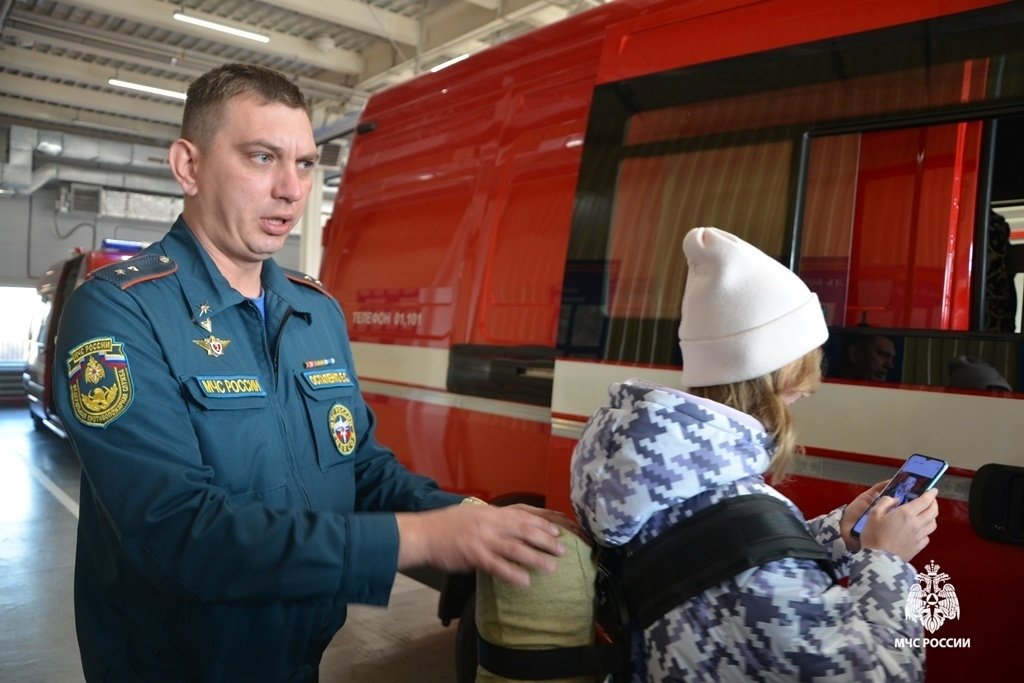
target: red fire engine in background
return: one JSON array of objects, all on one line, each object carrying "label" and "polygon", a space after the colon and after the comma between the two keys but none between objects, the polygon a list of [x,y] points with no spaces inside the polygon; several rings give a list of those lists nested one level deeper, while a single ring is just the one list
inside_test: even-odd
[{"label": "red fire engine in background", "polygon": [[68,258],[52,265],[38,281],[36,289],[39,296],[39,303],[31,322],[29,332],[29,349],[22,381],[31,417],[36,428],[48,428],[63,438],[66,434],[53,403],[52,388],[53,353],[59,319],[64,306],[71,294],[94,271],[104,266],[128,259],[144,247],[144,243],[110,238],[102,240],[100,248],[87,250],[77,248]]},{"label": "red fire engine in background", "polygon": [[[691,226],[712,225],[734,232],[788,264],[820,295],[830,326],[827,381],[819,393],[795,405],[799,434],[808,454],[784,489],[810,517],[833,508],[891,474],[909,454],[919,452],[949,460],[952,470],[940,484],[941,525],[917,563],[936,562],[955,588],[962,612],[929,636],[928,680],[1010,679],[1019,667],[1011,653],[1017,615],[1024,613],[1024,435],[1018,273],[1024,262],[1009,222],[1024,205],[1024,13],[1020,3],[991,0],[772,0],[617,0],[372,96],[361,118],[325,242],[322,280],[346,310],[362,388],[379,417],[379,434],[410,467],[455,490],[494,501],[527,500],[568,511],[568,461],[584,420],[605,400],[609,383],[636,376],[678,387],[679,353],[676,336],[685,272],[680,239]],[[960,355],[979,359],[1001,382],[953,387],[947,363]],[[458,617],[465,596],[449,590],[442,595],[441,618]],[[857,366],[866,349],[873,349],[876,368]]]}]

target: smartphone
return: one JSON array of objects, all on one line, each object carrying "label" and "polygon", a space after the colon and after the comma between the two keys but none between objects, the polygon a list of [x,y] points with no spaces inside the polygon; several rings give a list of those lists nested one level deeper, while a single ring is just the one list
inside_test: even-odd
[{"label": "smartphone", "polygon": [[[890,496],[896,498],[900,505],[915,499],[933,487],[948,467],[948,463],[943,460],[919,454],[913,454],[905,462],[896,474],[887,484],[879,496]],[[859,537],[866,523],[870,511],[878,499],[876,499],[854,525],[851,532],[853,536]]]}]

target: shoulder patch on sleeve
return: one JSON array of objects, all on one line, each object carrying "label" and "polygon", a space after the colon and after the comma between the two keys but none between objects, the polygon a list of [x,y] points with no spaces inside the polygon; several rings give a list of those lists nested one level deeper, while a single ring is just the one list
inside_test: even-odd
[{"label": "shoulder patch on sleeve", "polygon": [[298,284],[312,288],[327,296],[332,296],[324,287],[321,281],[307,274],[286,268],[281,269],[289,280]]},{"label": "shoulder patch on sleeve", "polygon": [[132,402],[134,391],[123,343],[112,337],[90,339],[68,351],[67,368],[71,403],[75,416],[82,424],[95,427],[105,427],[125,412]]},{"label": "shoulder patch on sleeve", "polygon": [[119,263],[115,263],[104,267],[94,272],[91,277],[107,281],[124,290],[142,282],[160,278],[174,273],[177,269],[176,263],[166,255],[158,254],[142,254]]}]

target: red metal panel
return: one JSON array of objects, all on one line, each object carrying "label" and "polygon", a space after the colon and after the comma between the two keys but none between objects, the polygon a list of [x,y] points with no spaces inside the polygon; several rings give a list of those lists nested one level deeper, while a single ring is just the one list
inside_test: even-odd
[{"label": "red metal panel", "polygon": [[583,138],[583,120],[593,84],[591,79],[556,84],[554,88],[537,88],[518,94],[501,134],[501,150],[495,160],[491,198],[483,220],[489,232],[482,269],[482,285],[473,292],[479,295],[469,333],[470,343],[506,345],[542,345],[552,347],[556,341],[563,275]]},{"label": "red metal panel", "polygon": [[890,26],[1001,4],[1008,0],[965,0],[954,2],[947,0],[862,0],[858,2],[844,2],[840,0],[698,0],[693,2],[669,2],[609,29],[597,74],[598,83],[607,83],[681,67]]},{"label": "red metal panel", "polygon": [[378,419],[377,435],[379,440],[391,447],[406,466],[437,481],[440,487],[490,500],[504,494],[527,492],[541,495],[547,488],[546,480],[550,426],[544,423],[367,393],[368,398]]},{"label": "red metal panel", "polygon": [[562,277],[581,146],[605,14],[621,15],[629,1],[618,9],[591,13],[480,54],[449,68],[373,96],[362,119],[374,123],[374,131],[358,134],[325,236],[325,255],[320,276],[353,321],[353,340],[444,347],[459,343],[554,345]]}]

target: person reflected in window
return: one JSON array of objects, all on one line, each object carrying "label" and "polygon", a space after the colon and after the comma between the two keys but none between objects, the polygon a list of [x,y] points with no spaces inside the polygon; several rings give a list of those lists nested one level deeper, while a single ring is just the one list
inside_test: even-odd
[{"label": "person reflected in window", "polygon": [[894,342],[889,337],[879,334],[857,335],[848,340],[842,356],[838,372],[840,378],[880,382],[890,381],[890,374],[895,366],[896,350]]},{"label": "person reflected in window", "polygon": [[987,249],[988,266],[986,270],[984,319],[983,330],[989,332],[1015,333],[1016,329],[1017,294],[1014,284],[1015,269],[1011,262],[1010,256],[1013,248],[1010,241],[1011,230],[1008,221],[1001,215],[990,208],[989,215]]},{"label": "person reflected in window", "polygon": [[1010,392],[1012,388],[1005,378],[991,365],[983,360],[967,355],[960,355],[951,359],[948,364],[948,368],[950,380],[949,386],[956,388]]}]

